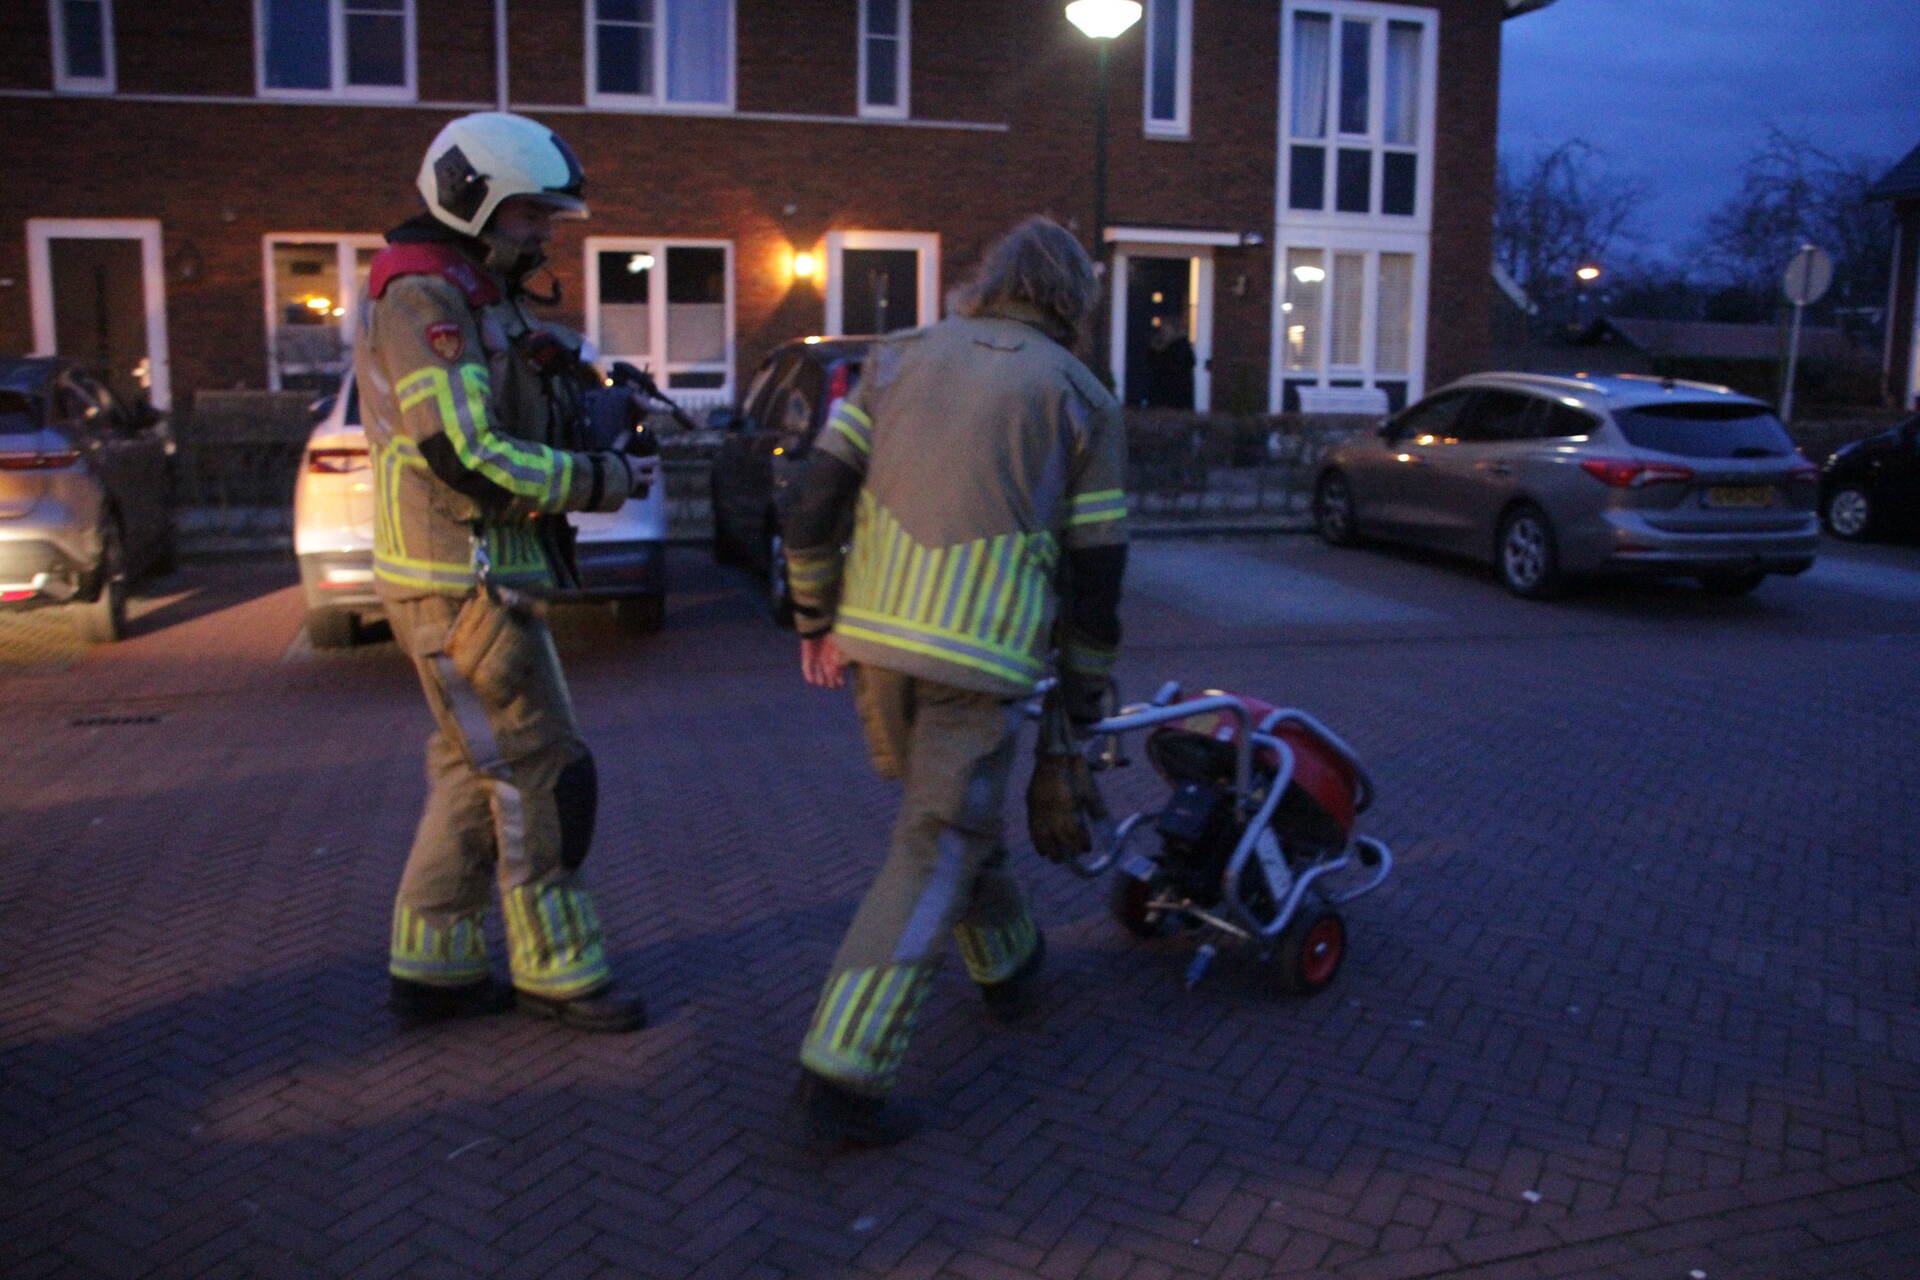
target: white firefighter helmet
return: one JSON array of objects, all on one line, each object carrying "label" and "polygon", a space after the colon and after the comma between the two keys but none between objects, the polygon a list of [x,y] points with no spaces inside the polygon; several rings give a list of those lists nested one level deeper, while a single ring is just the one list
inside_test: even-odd
[{"label": "white firefighter helmet", "polygon": [[451,228],[468,235],[480,235],[501,202],[515,196],[535,197],[566,214],[584,218],[587,209],[582,196],[583,172],[573,152],[556,133],[534,120],[512,113],[482,112],[459,117],[443,127],[427,150],[416,183],[433,217]]}]

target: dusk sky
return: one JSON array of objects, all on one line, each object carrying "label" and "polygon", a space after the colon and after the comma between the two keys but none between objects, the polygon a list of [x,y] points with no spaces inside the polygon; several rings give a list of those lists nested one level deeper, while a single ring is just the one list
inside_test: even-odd
[{"label": "dusk sky", "polygon": [[1646,251],[1674,258],[1700,234],[1705,215],[1738,189],[1742,162],[1763,143],[1770,123],[1835,153],[1875,155],[1890,166],[1920,142],[1920,0],[1560,0],[1548,8],[1511,21],[1504,28],[1500,144],[1503,158],[1517,162],[1577,136],[1602,150],[1608,171],[1640,180],[1650,191],[1638,218]]}]

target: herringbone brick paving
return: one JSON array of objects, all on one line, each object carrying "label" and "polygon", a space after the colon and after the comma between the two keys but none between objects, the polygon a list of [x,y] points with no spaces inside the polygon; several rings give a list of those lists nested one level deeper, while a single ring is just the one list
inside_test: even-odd
[{"label": "herringbone brick paving", "polygon": [[[1347,910],[1354,949],[1332,990],[1308,1002],[1272,996],[1257,965],[1228,952],[1197,992],[1181,985],[1190,942],[1126,942],[1104,914],[1103,889],[1022,858],[1051,946],[1042,1017],[1015,1029],[989,1022],[953,965],[930,1003],[903,1084],[935,1105],[935,1123],[897,1151],[819,1159],[794,1146],[783,1127],[792,1056],[830,954],[884,842],[892,795],[864,769],[849,707],[799,685],[788,639],[756,617],[746,584],[681,556],[669,631],[638,646],[588,617],[560,624],[584,729],[600,758],[604,801],[593,871],[619,971],[650,998],[653,1028],[600,1040],[513,1018],[398,1033],[381,1009],[386,912],[417,807],[425,716],[409,671],[389,646],[282,662],[299,607],[278,566],[196,567],[128,645],[0,679],[11,720],[0,784],[9,817],[0,868],[0,1123],[10,1156],[0,1194],[0,1273],[13,1276],[1219,1277],[1583,1276],[1907,1280],[1920,1272],[1920,1062],[1910,739],[1920,701],[1920,610],[1796,611],[1771,583],[1754,601],[1708,602],[1681,588],[1607,592],[1548,611],[1508,602],[1472,572],[1396,557],[1337,557],[1293,540],[1233,550],[1427,604],[1449,624],[1256,628],[1135,599],[1122,680],[1141,691],[1169,674],[1308,706],[1358,745],[1382,789],[1363,825],[1396,848],[1396,878]],[[1110,779],[1117,801],[1158,799],[1138,767]]]}]

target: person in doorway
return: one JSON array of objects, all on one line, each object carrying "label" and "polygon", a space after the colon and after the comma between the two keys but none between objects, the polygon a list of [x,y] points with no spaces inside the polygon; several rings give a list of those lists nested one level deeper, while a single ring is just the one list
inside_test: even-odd
[{"label": "person in doorway", "polygon": [[[1048,670],[1048,648],[1059,645],[1060,705],[1081,725],[1096,718],[1119,638],[1118,604],[1125,559],[1124,437],[1117,402],[1073,351],[1088,330],[1098,291],[1090,261],[1078,242],[1056,223],[1035,217],[991,248],[975,281],[957,294],[948,320],[877,341],[858,387],[832,414],[785,527],[803,677],[815,687],[841,688],[849,670],[874,767],[904,786],[889,850],[835,957],[800,1051],[799,1107],[809,1136],[822,1144],[878,1145],[905,1137],[913,1121],[887,1102],[949,932],[991,1011],[1012,1018],[1032,1005],[1045,942],[1005,861],[1000,814],[1025,700]],[[1075,744],[1049,741],[1029,802],[1036,834],[1077,821],[1070,809],[1090,791]],[[1071,831],[1065,841],[1041,840],[1042,852],[1063,858],[1076,847]]]},{"label": "person in doorway", "polygon": [[1196,356],[1183,323],[1176,317],[1164,317],[1149,340],[1146,401],[1149,406],[1188,410],[1194,408],[1194,375]]},{"label": "person in doorway", "polygon": [[[530,118],[483,112],[449,122],[429,146],[416,181],[428,211],[388,233],[389,245],[373,259],[354,364],[379,501],[374,564],[378,589],[397,641],[415,664],[436,726],[427,748],[428,794],[394,904],[390,947],[390,1007],[407,1022],[511,1010],[588,1031],[628,1031],[644,1024],[642,1003],[615,991],[594,904],[579,876],[593,833],[598,790],[593,757],[578,735],[567,688],[544,617],[542,594],[578,581],[564,511],[613,511],[651,480],[653,461],[583,444],[588,380],[573,336],[536,325],[527,307],[526,279],[543,264],[555,217],[585,217],[580,165],[561,138]],[[482,930],[495,880],[504,908],[512,986],[492,978]]]}]

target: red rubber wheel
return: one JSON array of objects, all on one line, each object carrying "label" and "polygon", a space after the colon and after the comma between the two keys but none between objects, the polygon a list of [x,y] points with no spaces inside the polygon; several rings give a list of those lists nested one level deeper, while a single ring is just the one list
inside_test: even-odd
[{"label": "red rubber wheel", "polygon": [[1340,967],[1346,953],[1346,932],[1343,920],[1335,911],[1305,910],[1281,934],[1275,956],[1278,966],[1278,985],[1290,994],[1315,995],[1330,984]]}]

